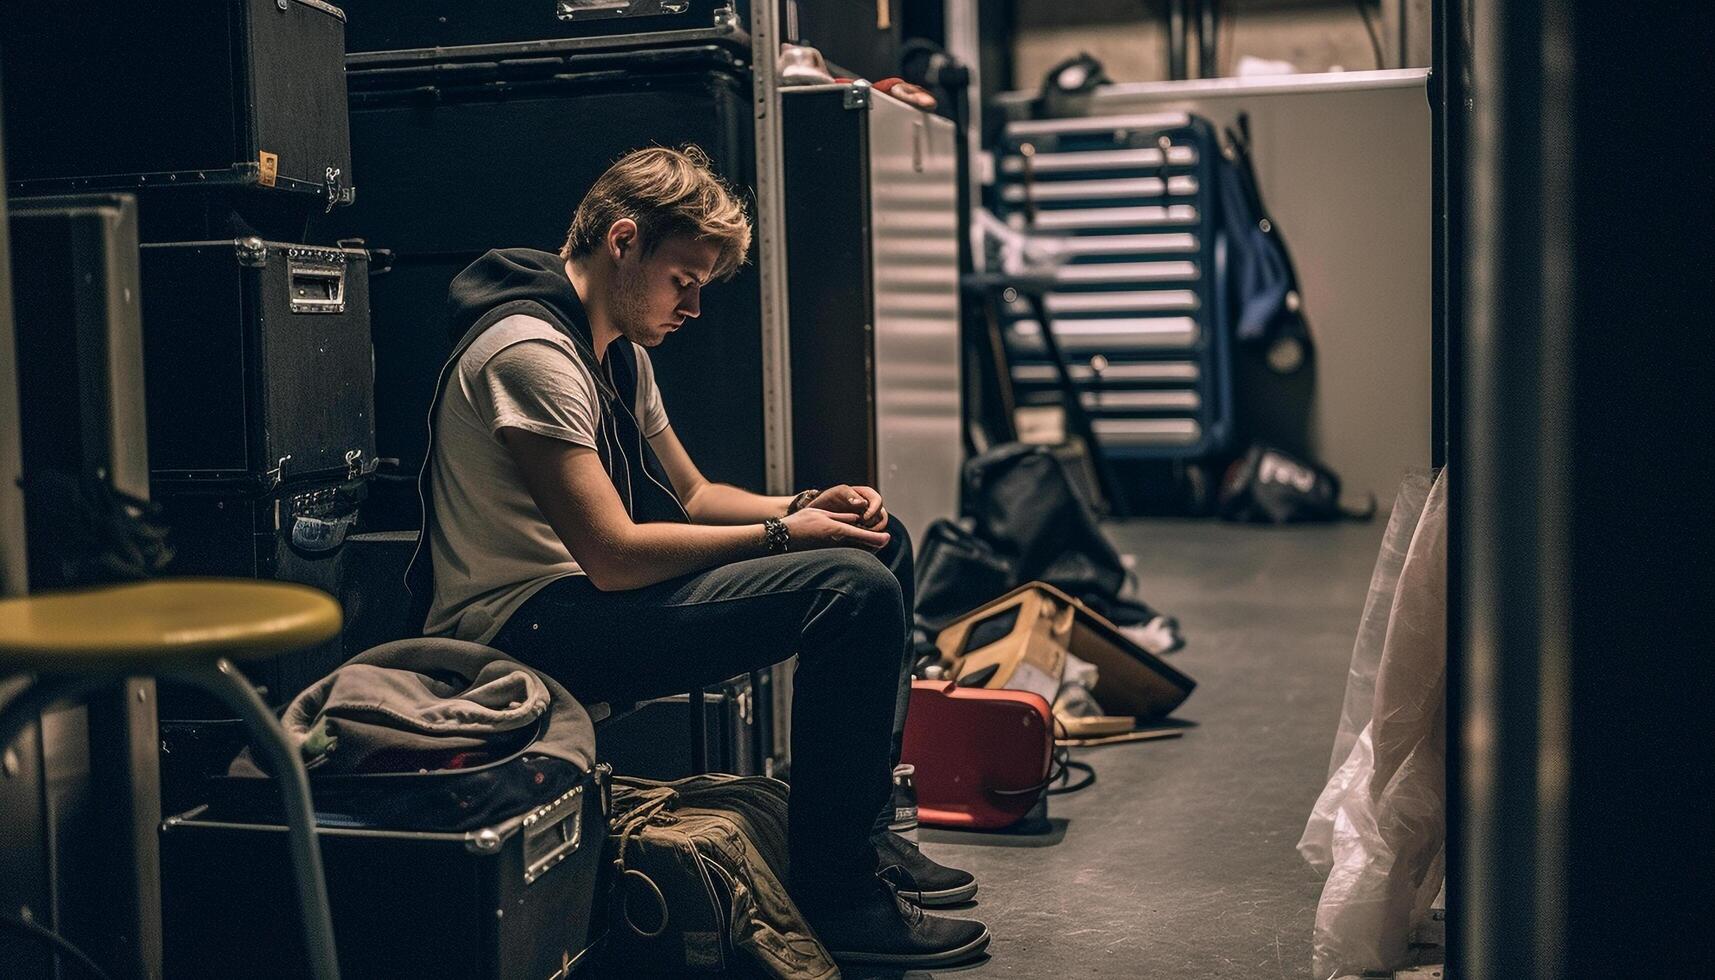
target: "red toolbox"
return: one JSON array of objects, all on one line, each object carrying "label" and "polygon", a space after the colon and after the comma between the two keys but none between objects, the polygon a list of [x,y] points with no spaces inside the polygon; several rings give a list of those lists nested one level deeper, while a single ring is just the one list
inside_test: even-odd
[{"label": "red toolbox", "polygon": [[927,825],[974,829],[998,829],[1018,822],[1036,805],[1049,784],[1054,738],[1049,704],[1040,695],[1022,691],[956,687],[953,681],[913,681],[901,761],[914,765],[919,821]]}]

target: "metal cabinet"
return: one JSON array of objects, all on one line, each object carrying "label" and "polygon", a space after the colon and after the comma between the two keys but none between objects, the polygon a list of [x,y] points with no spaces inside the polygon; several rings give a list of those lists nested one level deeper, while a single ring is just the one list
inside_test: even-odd
[{"label": "metal cabinet", "polygon": [[793,481],[799,486],[868,482],[882,491],[891,512],[915,529],[956,512],[962,452],[960,422],[958,236],[955,133],[950,121],[915,109],[861,84],[783,89],[783,160],[789,293]]}]

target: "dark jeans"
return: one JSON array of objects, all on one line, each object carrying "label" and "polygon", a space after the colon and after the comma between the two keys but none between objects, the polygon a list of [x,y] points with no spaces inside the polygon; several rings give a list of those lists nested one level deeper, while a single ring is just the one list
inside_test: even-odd
[{"label": "dark jeans", "polygon": [[618,704],[679,693],[800,656],[793,684],[789,826],[792,886],[796,893],[826,894],[851,888],[876,870],[876,855],[869,837],[891,812],[891,768],[898,761],[909,694],[910,617],[914,596],[911,542],[902,524],[892,519],[890,544],[876,555],[854,548],[821,549],[740,561],[635,590],[602,593],[581,575],[558,580],[531,597],[508,621],[492,644],[555,677],[581,702]]}]

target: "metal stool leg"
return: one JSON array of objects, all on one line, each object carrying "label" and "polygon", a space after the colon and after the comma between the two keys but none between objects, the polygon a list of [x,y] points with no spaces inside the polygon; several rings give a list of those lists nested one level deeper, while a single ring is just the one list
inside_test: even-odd
[{"label": "metal stool leg", "polygon": [[702,775],[708,772],[708,755],[706,739],[706,719],[705,692],[700,687],[689,690],[688,707],[691,762],[692,775]]},{"label": "metal stool leg", "polygon": [[229,661],[223,658],[210,668],[190,670],[179,676],[218,696],[237,712],[251,732],[257,748],[265,754],[281,790],[307,949],[313,976],[318,980],[338,980],[339,973],[332,925],[306,770],[275,716]]}]

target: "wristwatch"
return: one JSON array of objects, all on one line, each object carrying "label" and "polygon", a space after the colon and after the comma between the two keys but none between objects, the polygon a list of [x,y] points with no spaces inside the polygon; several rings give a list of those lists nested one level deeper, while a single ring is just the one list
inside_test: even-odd
[{"label": "wristwatch", "polygon": [[823,492],[819,489],[806,489],[793,497],[787,508],[786,514],[793,514],[807,506]]},{"label": "wristwatch", "polygon": [[769,518],[762,521],[765,532],[765,546],[768,554],[783,554],[789,550],[790,542],[790,533],[784,521],[779,518]]}]

